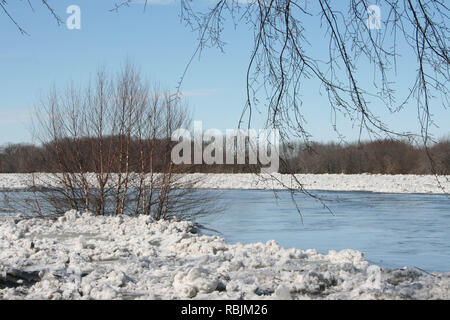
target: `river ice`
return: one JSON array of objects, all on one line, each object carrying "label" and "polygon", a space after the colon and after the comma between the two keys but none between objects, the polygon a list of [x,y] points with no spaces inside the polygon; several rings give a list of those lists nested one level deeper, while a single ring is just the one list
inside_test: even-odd
[{"label": "river ice", "polygon": [[244,299],[450,299],[450,273],[424,273],[416,269],[406,269],[388,270],[368,263],[361,252],[353,250],[331,251],[326,255],[320,254],[314,250],[284,249],[274,242],[247,244],[228,244],[219,237],[194,234],[191,222],[156,222],[145,216],[135,217],[96,217],[91,214],[70,211],[56,220],[42,219],[22,219],[15,217],[3,217],[0,221],[0,299]]}]

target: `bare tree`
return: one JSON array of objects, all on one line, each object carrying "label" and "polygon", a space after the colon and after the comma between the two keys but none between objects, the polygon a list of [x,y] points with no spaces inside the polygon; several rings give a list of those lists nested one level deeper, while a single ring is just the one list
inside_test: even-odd
[{"label": "bare tree", "polygon": [[85,87],[77,88],[72,84],[64,90],[53,89],[49,95],[38,106],[34,124],[36,137],[42,146],[41,150],[45,161],[42,170],[45,174],[33,174],[30,183],[32,197],[25,202],[27,210],[41,215],[61,214],[70,209],[93,212],[97,215],[111,214],[116,215],[151,215],[155,220],[163,219],[192,217],[205,213],[211,199],[192,187],[197,181],[188,181],[178,174],[186,170],[181,166],[173,166],[170,157],[172,146],[171,136],[174,130],[188,125],[189,119],[184,102],[172,94],[157,87],[151,89],[134,66],[128,62],[118,75],[109,75],[104,69],[98,72],[95,80]]},{"label": "bare tree", "polygon": [[[435,142],[430,132],[433,123],[433,105],[442,104],[448,111],[449,101],[449,31],[448,27],[450,10],[443,1],[397,0],[375,1],[383,10],[382,28],[373,30],[367,22],[372,2],[351,0],[347,3],[326,0],[308,1],[280,0],[216,1],[209,11],[201,13],[193,9],[191,0],[181,0],[182,16],[191,27],[199,32],[199,43],[195,56],[208,46],[223,48],[221,38],[227,19],[252,25],[254,30],[254,43],[247,70],[247,99],[241,120],[247,115],[247,123],[250,127],[253,109],[263,101],[269,101],[264,105],[267,115],[267,126],[279,129],[281,138],[285,144],[292,138],[302,140],[308,148],[312,148],[301,107],[301,95],[304,82],[315,81],[327,92],[331,114],[342,113],[360,127],[360,139],[364,130],[373,138],[412,139],[421,142],[429,160],[432,173],[438,174],[437,164],[428,148]],[[419,134],[400,132],[384,123],[376,114],[370,104],[371,100],[377,100],[377,107],[383,104],[388,111],[394,113],[402,110],[411,102],[415,102],[421,130]],[[417,58],[416,75],[405,98],[400,103],[395,90],[395,70],[400,47],[409,48],[409,52]],[[311,39],[307,38],[308,22],[315,16],[320,16],[321,26],[326,32],[328,47],[328,59],[322,61],[309,45]],[[366,87],[361,80],[360,67],[368,62],[372,65],[377,76],[374,81],[375,92]],[[295,170],[284,163],[287,172]],[[335,122],[331,125],[337,131]]]},{"label": "bare tree", "polygon": [[[320,0],[316,1],[273,0],[227,1],[215,1],[209,12],[199,13],[193,9],[191,0],[181,0],[183,19],[199,32],[199,52],[207,46],[223,47],[221,36],[228,18],[235,19],[236,23],[252,24],[254,28],[254,44],[247,72],[247,102],[244,111],[248,113],[249,121],[258,94],[262,91],[267,99],[267,125],[278,128],[284,137],[299,137],[308,142],[309,136],[305,128],[301,108],[301,84],[312,79],[318,80],[327,93],[332,111],[344,113],[373,135],[404,136],[408,135],[390,128],[374,115],[368,103],[375,95],[390,111],[398,111],[405,106],[406,100],[396,106],[395,91],[390,76],[396,63],[398,47],[406,43],[417,58],[417,75],[407,99],[416,99],[424,144],[430,140],[428,128],[433,124],[430,105],[432,97],[439,95],[445,107],[449,105],[448,94],[449,65],[448,46],[449,31],[447,26],[449,9],[442,1],[377,1],[383,9],[383,25],[381,30],[373,30],[366,24],[370,2],[350,0],[346,6],[337,1]],[[318,14],[327,33],[329,52],[327,61],[320,61],[308,45],[310,39],[306,37],[308,26],[302,21],[310,21],[310,17]],[[370,92],[360,85],[358,67],[367,61],[371,62],[378,70],[380,77],[375,79],[378,92]]]}]

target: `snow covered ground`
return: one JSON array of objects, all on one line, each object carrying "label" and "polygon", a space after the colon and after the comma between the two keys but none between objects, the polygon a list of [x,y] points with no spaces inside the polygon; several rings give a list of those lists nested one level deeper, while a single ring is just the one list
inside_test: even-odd
[{"label": "snow covered ground", "polygon": [[152,222],[149,217],[96,217],[71,211],[56,220],[32,219],[28,220],[6,217],[0,218],[0,299],[177,299],[182,298],[205,299],[418,299],[450,299],[450,274],[427,274],[415,269],[387,270],[368,263],[361,252],[350,250],[338,252],[331,251],[326,255],[318,254],[315,250],[283,249],[273,241],[244,245],[239,244],[231,245],[219,237],[201,236],[191,233],[192,225],[188,222]]},{"label": "snow covered ground", "polygon": [[[450,191],[450,176],[440,176],[437,178],[431,175],[385,175],[363,174],[352,175],[336,174],[300,174],[295,176],[305,189],[312,190],[347,191],[365,191],[385,193],[444,193]],[[193,174],[180,175],[182,179],[197,181],[196,187],[207,189],[273,189],[271,188],[284,189],[287,185],[288,187],[299,188],[298,184],[291,175],[286,175],[276,174],[272,176],[264,175],[261,176],[252,174],[203,174],[197,173]],[[26,174],[0,174],[0,190],[6,190],[23,189],[29,187],[30,176]],[[52,184],[50,178],[45,174],[40,174],[37,180]],[[96,181],[92,175],[93,181]]]}]

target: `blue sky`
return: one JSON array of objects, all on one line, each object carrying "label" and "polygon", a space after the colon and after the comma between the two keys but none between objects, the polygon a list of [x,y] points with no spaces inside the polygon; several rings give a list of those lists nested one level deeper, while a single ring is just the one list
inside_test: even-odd
[{"label": "blue sky", "polygon": [[[35,104],[54,85],[63,86],[69,82],[85,83],[101,64],[112,70],[117,70],[127,57],[142,68],[142,72],[151,82],[158,82],[168,89],[174,89],[196,45],[197,34],[192,32],[179,21],[180,8],[176,1],[154,0],[143,13],[143,4],[137,4],[121,9],[119,13],[109,12],[114,2],[107,0],[52,1],[57,12],[64,20],[69,16],[65,11],[68,6],[74,4],[81,7],[81,30],[69,30],[64,26],[57,26],[56,22],[38,2],[34,2],[34,12],[28,8],[26,1],[9,1],[10,12],[31,36],[23,36],[0,10],[0,144],[11,142],[31,142],[30,115]],[[252,32],[249,26],[241,25],[236,29],[230,24],[224,34],[225,54],[214,48],[205,51],[201,57],[193,62],[181,88],[185,92],[194,120],[203,120],[203,128],[236,128],[245,102],[245,74],[252,43]],[[322,95],[317,83],[308,83],[303,96],[303,112],[308,120],[307,127],[315,140],[324,141],[336,140],[337,136],[331,125],[331,115],[326,97]],[[391,115],[374,104],[374,110],[396,130],[418,132],[417,110],[413,104],[400,114]],[[406,50],[399,61],[398,77],[399,99],[406,94],[407,84],[414,75],[415,58]],[[450,130],[450,114],[436,101],[434,115],[440,128],[433,128],[432,132],[437,137],[449,136]],[[327,43],[324,39],[324,31],[314,27],[310,31],[314,42],[310,46],[320,55],[325,52]],[[347,120],[339,117],[338,127],[348,140],[356,140],[360,131]],[[257,129],[263,125],[264,112],[253,120],[252,127]],[[370,79],[371,66],[360,71]],[[199,6],[207,6],[210,0],[199,0]]]}]

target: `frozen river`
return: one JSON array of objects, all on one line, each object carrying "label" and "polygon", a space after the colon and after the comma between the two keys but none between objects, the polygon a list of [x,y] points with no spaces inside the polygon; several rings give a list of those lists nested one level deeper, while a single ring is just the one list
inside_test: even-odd
[{"label": "frozen river", "polygon": [[[188,222],[154,222],[148,217],[97,217],[92,214],[69,211],[56,220],[36,219],[0,219],[0,299],[187,299],[261,299],[265,298],[290,299],[450,299],[450,263],[450,220],[449,199],[442,195],[314,191],[315,196],[323,198],[333,214],[324,209],[320,202],[304,194],[294,196],[301,207],[303,223],[287,191],[278,192],[279,200],[275,201],[273,192],[261,190],[204,190],[198,191],[205,197],[213,195],[226,209],[197,219],[205,228],[202,232],[215,233],[209,229],[216,229],[221,237],[201,236],[192,233],[192,224]],[[9,282],[24,274],[27,282],[16,291]],[[28,192],[16,192],[9,194],[24,204]],[[10,215],[14,212],[2,212]]]},{"label": "frozen river", "polygon": [[224,200],[224,212],[199,219],[198,222],[209,228],[217,230],[230,243],[240,242],[245,243],[264,242],[273,239],[286,248],[293,247],[301,249],[315,248],[319,253],[326,253],[330,250],[355,249],[363,252],[371,263],[390,268],[407,267],[418,267],[427,271],[450,272],[450,200],[444,195],[404,194],[390,194],[355,192],[333,192],[317,191],[312,194],[328,199],[325,202],[333,214],[324,209],[321,203],[304,194],[297,194],[295,198],[301,207],[303,224],[288,191],[277,192],[279,199],[275,200],[273,191],[263,190],[205,190],[205,192],[221,192],[221,196]]},{"label": "frozen river", "polygon": [[[219,235],[229,243],[240,242],[244,244],[274,240],[285,248],[314,249],[325,254],[330,250],[353,249],[364,252],[367,260],[374,264],[390,268],[417,267],[427,271],[450,272],[450,201],[447,196],[435,194],[389,194],[364,192],[322,191],[312,191],[314,195],[324,199],[324,203],[329,207],[332,213],[323,208],[322,203],[311,197],[300,193],[294,196],[300,208],[302,217],[298,213],[288,191],[278,191],[276,200],[273,191],[267,190],[200,190],[207,198],[209,193],[221,199],[223,211],[200,218],[196,221],[207,228],[203,233]],[[14,197],[25,197],[26,192],[13,192]]]}]

